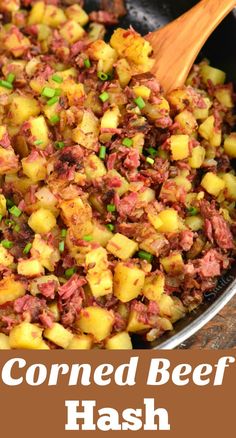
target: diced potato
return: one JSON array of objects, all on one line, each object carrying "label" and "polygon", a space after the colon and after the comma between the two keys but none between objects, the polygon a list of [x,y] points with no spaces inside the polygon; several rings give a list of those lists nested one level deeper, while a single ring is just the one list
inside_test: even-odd
[{"label": "diced potato", "polygon": [[171,296],[166,295],[168,294],[163,294],[160,298],[158,305],[160,310],[160,315],[166,317],[171,317],[173,313],[174,303],[174,302]]},{"label": "diced potato", "polygon": [[162,221],[162,225],[159,227],[158,231],[163,233],[174,232],[178,231],[179,227],[179,219],[177,211],[171,208],[169,209],[167,209],[160,212],[158,216],[161,221]]},{"label": "diced potato", "polygon": [[83,116],[82,121],[78,127],[72,130],[72,140],[88,149],[95,150],[96,152],[97,148],[97,144],[99,132],[99,122],[97,118],[91,111],[87,110],[85,110]]},{"label": "diced potato", "polygon": [[4,195],[2,194],[0,194],[0,214],[3,216],[5,216],[7,212],[6,203],[6,199]]},{"label": "diced potato", "polygon": [[56,219],[55,217],[50,210],[43,208],[41,208],[34,212],[33,212],[28,221],[28,225],[32,228],[35,233],[42,234],[46,234],[50,232],[56,225]]},{"label": "diced potato", "polygon": [[190,216],[185,219],[185,224],[193,231],[198,231],[203,228],[204,221],[200,215],[195,215],[197,216]]},{"label": "diced potato", "polygon": [[224,145],[224,150],[227,155],[232,158],[236,158],[236,133],[234,132],[225,138]]},{"label": "diced potato", "polygon": [[92,220],[92,210],[89,204],[85,202],[79,197],[69,200],[62,201],[60,204],[61,212],[62,217],[66,225],[72,229],[73,233],[77,238],[81,238],[92,233],[93,229]]},{"label": "diced potato", "polygon": [[48,132],[48,128],[44,117],[42,116],[38,116],[40,117],[32,118],[30,121],[30,129],[32,137],[34,137],[36,141],[40,141],[41,143],[35,146],[39,149],[45,149],[47,146],[49,142]]},{"label": "diced potato", "polygon": [[108,171],[107,175],[108,179],[111,178],[115,177],[120,179],[120,183],[121,182],[119,187],[115,187],[114,190],[119,194],[117,195],[121,196],[126,193],[129,189],[129,182],[118,172],[114,169]]},{"label": "diced potato", "polygon": [[[61,82],[60,87],[66,95],[70,106],[76,105],[77,106],[82,105],[80,104],[84,102],[85,92],[84,85],[81,83],[77,83],[72,79],[66,79],[62,84]],[[87,129],[89,128],[88,126]]]},{"label": "diced potato", "polygon": [[144,285],[145,275],[144,271],[136,267],[135,265],[127,264],[123,262],[118,262],[115,268],[114,275],[114,294],[118,299],[124,303],[131,301],[139,295]]},{"label": "diced potato", "polygon": [[116,50],[102,40],[97,40],[90,45],[88,50],[88,54],[90,58],[96,61],[98,61],[98,71],[101,71],[105,73],[111,71],[117,59],[117,54]]},{"label": "diced potato", "polygon": [[127,329],[128,332],[135,333],[142,332],[148,330],[150,327],[150,325],[146,324],[139,320],[139,315],[137,311],[133,310],[130,311]]},{"label": "diced potato", "polygon": [[36,324],[32,324],[28,322],[24,322],[14,327],[11,331],[9,337],[9,341],[11,349],[23,349],[44,350],[48,350],[49,348],[42,338],[42,329],[37,326]]},{"label": "diced potato", "polygon": [[93,337],[89,335],[82,334],[80,335],[74,335],[67,348],[69,350],[88,350],[92,348],[93,344]]},{"label": "diced potato", "polygon": [[120,111],[117,105],[112,105],[104,114],[101,120],[101,130],[108,129],[115,129],[117,128],[119,124],[120,115]]},{"label": "diced potato", "polygon": [[17,270],[18,274],[23,276],[30,277],[35,277],[44,274],[44,269],[39,260],[32,258],[31,259],[23,260],[19,261],[17,266]]},{"label": "diced potato", "polygon": [[185,110],[181,112],[175,117],[175,122],[178,123],[178,124],[180,128],[180,132],[182,132],[185,134],[190,135],[194,133],[197,129],[198,125],[197,124],[196,119],[193,114],[193,113],[187,110]]},{"label": "diced potato", "polygon": [[20,0],[5,0],[0,2],[0,10],[4,12],[15,12],[19,10],[20,8]]},{"label": "diced potato", "polygon": [[60,285],[58,278],[54,275],[46,275],[38,278],[33,279],[30,283],[29,286],[29,290],[31,294],[31,295],[36,296],[36,295],[41,293],[39,287],[40,285],[48,283],[55,283],[56,287],[58,288]]},{"label": "diced potato", "polygon": [[173,179],[174,183],[175,181],[176,186],[184,189],[187,193],[191,191],[192,189],[192,185],[188,178],[180,175],[174,178]]},{"label": "diced potato", "polygon": [[36,234],[34,240],[32,244],[32,250],[36,252],[36,254],[40,261],[43,267],[50,271],[54,271],[55,265],[59,260],[60,258],[59,250],[50,245],[44,241],[40,235]]},{"label": "diced potato", "polygon": [[55,216],[56,216],[58,212],[57,205],[57,199],[53,194],[48,187],[49,186],[43,186],[35,193],[35,197],[36,197],[38,201],[37,204],[37,208],[40,207],[47,208],[47,209],[52,211]]},{"label": "diced potato", "polygon": [[139,85],[141,86],[136,86],[133,88],[134,94],[135,92],[136,97],[142,97],[143,99],[147,99],[147,101],[150,97],[151,93],[151,89],[143,85]]},{"label": "diced potato", "polygon": [[146,277],[145,282],[142,293],[147,298],[152,301],[156,301],[158,303],[160,299],[160,298],[164,292],[165,282],[165,276],[161,273],[157,274],[151,274],[150,276]]},{"label": "diced potato", "polygon": [[65,14],[63,10],[53,5],[46,5],[45,8],[45,12],[43,18],[42,23],[54,28],[58,27],[64,23],[67,19]]},{"label": "diced potato", "polygon": [[189,136],[187,135],[172,135],[170,138],[170,144],[173,160],[182,160],[188,157],[189,155]]},{"label": "diced potato", "polygon": [[106,31],[106,29],[104,25],[99,23],[92,22],[89,26],[88,38],[90,42],[95,42],[95,41],[103,39],[105,35]]},{"label": "diced potato", "polygon": [[85,160],[85,173],[88,180],[91,181],[106,175],[107,171],[105,166],[102,160],[94,154],[90,154]]},{"label": "diced potato", "polygon": [[145,188],[145,189],[139,192],[138,197],[139,201],[141,202],[148,203],[154,201],[156,197],[155,191],[153,189],[149,188]]},{"label": "diced potato", "polygon": [[32,97],[15,95],[10,106],[11,118],[11,123],[18,125],[22,124],[23,122],[27,120],[31,117],[37,116],[40,112],[40,108],[39,104],[36,99]]},{"label": "diced potato", "polygon": [[[20,193],[25,194],[29,188],[32,184],[32,181],[28,178],[21,176],[22,177],[18,177],[18,175],[14,173],[15,174],[10,174],[5,176],[5,182],[11,184],[11,185],[15,190],[19,190]],[[1,165],[0,168],[1,170]]]},{"label": "diced potato", "polygon": [[215,119],[213,115],[210,115],[199,127],[199,133],[204,139],[208,140],[211,146],[213,147],[217,147],[221,145],[222,135],[221,129],[220,131],[216,130],[215,125]]},{"label": "diced potato", "polygon": [[103,296],[112,293],[113,289],[113,282],[112,273],[108,266],[107,253],[104,248],[100,247],[92,250],[86,254],[85,260],[85,264],[87,269],[87,275],[86,277],[92,293],[94,297]]},{"label": "diced potato", "polygon": [[121,87],[124,88],[128,85],[132,77],[132,71],[130,66],[126,59],[122,58],[123,59],[119,59],[116,64],[116,70],[119,80]]},{"label": "diced potato", "polygon": [[73,44],[83,37],[85,33],[85,31],[82,26],[75,21],[73,20],[69,20],[64,24],[60,30],[60,33],[63,38],[70,44]]},{"label": "diced potato", "polygon": [[2,333],[0,333],[0,350],[7,350],[11,349],[10,345],[9,336],[6,335]]},{"label": "diced potato", "polygon": [[231,109],[232,108],[234,107],[233,98],[232,94],[233,94],[231,89],[227,86],[226,87],[222,87],[215,90],[214,95],[221,104],[227,108]]},{"label": "diced potato", "polygon": [[67,17],[70,19],[75,21],[82,26],[84,26],[88,23],[89,19],[89,17],[85,10],[81,8],[81,6],[77,4],[72,4],[72,5],[67,8],[66,8],[65,12]]},{"label": "diced potato", "polygon": [[154,60],[150,58],[152,52],[152,48],[151,44],[140,35],[132,29],[127,30],[125,29],[117,28],[113,34],[110,41],[111,46],[119,53],[119,57],[123,57],[127,59],[129,63],[131,63],[133,71],[136,73],[144,73],[150,71],[154,63]]},{"label": "diced potato", "polygon": [[203,64],[200,68],[200,73],[204,83],[208,85],[208,81],[211,81],[214,86],[216,85],[220,85],[224,84],[226,77],[226,73],[221,70],[214,68],[206,64]]},{"label": "diced potato", "polygon": [[203,120],[208,118],[209,114],[209,109],[211,108],[212,104],[211,100],[207,97],[204,97],[203,100],[205,104],[205,108],[201,108],[197,107],[194,108],[193,114],[195,118],[195,119],[199,120]]},{"label": "diced potato", "polygon": [[14,257],[10,254],[6,248],[4,248],[0,243],[0,265],[6,267],[10,266],[13,262],[14,261]]},{"label": "diced potato", "polygon": [[55,344],[65,349],[67,348],[69,344],[72,340],[74,335],[68,330],[64,328],[61,324],[57,323],[54,323],[52,327],[45,330],[43,334],[45,338],[49,340]]},{"label": "diced potato", "polygon": [[148,213],[148,219],[149,221],[153,226],[157,231],[160,228],[163,223],[162,221],[157,214]]},{"label": "diced potato", "polygon": [[225,189],[224,194],[226,198],[231,200],[236,201],[236,176],[230,173],[227,173],[222,176],[222,180],[224,181],[225,185]]},{"label": "diced potato", "polygon": [[206,173],[201,182],[202,187],[210,194],[217,197],[220,193],[225,187],[225,181],[223,180],[218,176],[212,172],[207,172],[209,173]]},{"label": "diced potato", "polygon": [[132,345],[131,339],[128,333],[126,332],[121,332],[107,339],[106,343],[105,344],[105,348],[109,350],[130,350],[133,348]]},{"label": "diced potato", "polygon": [[195,146],[197,147],[193,148],[191,156],[189,159],[189,164],[193,169],[197,169],[201,167],[204,161],[206,153],[205,149],[201,146]]},{"label": "diced potato", "polygon": [[98,242],[101,246],[106,247],[109,241],[113,236],[113,233],[106,227],[98,222],[93,222],[93,231],[92,233],[93,241]]},{"label": "diced potato", "polygon": [[48,307],[50,311],[53,315],[54,319],[55,322],[59,322],[60,320],[60,312],[58,307],[58,303],[59,302],[55,301],[53,302],[49,304],[48,303]]},{"label": "diced potato", "polygon": [[10,30],[9,35],[8,33],[4,40],[4,44],[5,48],[13,54],[13,56],[17,58],[23,55],[26,50],[30,47],[30,40],[26,37],[18,30],[17,35],[14,31],[15,27],[13,26]]},{"label": "diced potato", "polygon": [[144,133],[139,132],[137,133],[136,133],[132,139],[133,141],[133,148],[138,150],[141,155],[143,153],[143,149],[145,142],[145,138]]},{"label": "diced potato", "polygon": [[83,308],[80,313],[79,319],[77,320],[76,325],[81,331],[88,334],[92,334],[96,340],[96,341],[100,342],[101,341],[110,335],[115,320],[113,312],[97,306],[88,306],[90,307]]},{"label": "diced potato", "polygon": [[36,182],[45,180],[47,172],[46,168],[47,162],[46,158],[40,155],[39,155],[33,159],[32,158],[30,154],[28,157],[22,159],[21,164],[22,162],[22,168],[25,175],[32,180],[33,183]]},{"label": "diced potato", "polygon": [[160,262],[164,269],[167,273],[173,273],[173,275],[180,273],[183,271],[184,264],[181,253],[175,252],[172,253],[172,254],[167,257],[161,258]]},{"label": "diced potato", "polygon": [[43,1],[37,1],[32,7],[29,14],[28,20],[28,24],[31,25],[40,24],[42,21],[44,15],[45,9],[45,2]]},{"label": "diced potato", "polygon": [[181,111],[182,111],[191,103],[192,99],[192,98],[187,88],[183,89],[183,88],[179,89],[176,89],[170,92],[167,97],[170,103],[178,112]]},{"label": "diced potato", "polygon": [[132,240],[123,235],[119,233],[116,233],[109,241],[107,245],[107,250],[115,256],[121,259],[122,260],[126,260],[133,256],[134,254],[138,249],[138,244]]},{"label": "diced potato", "polygon": [[18,168],[18,158],[12,148],[4,148],[0,146],[0,175],[5,175],[9,173],[13,173],[17,172]]},{"label": "diced potato", "polygon": [[12,301],[25,295],[26,291],[25,286],[19,281],[14,280],[14,276],[8,276],[0,280],[0,305],[2,305],[6,303],[7,302]]}]

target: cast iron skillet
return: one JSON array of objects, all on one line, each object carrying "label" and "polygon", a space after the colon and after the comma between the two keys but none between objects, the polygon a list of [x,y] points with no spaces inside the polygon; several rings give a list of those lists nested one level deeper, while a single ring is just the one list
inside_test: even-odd
[{"label": "cast iron skillet", "polygon": [[[134,348],[147,349],[170,349],[174,348],[191,336],[216,315],[233,296],[236,292],[236,262],[233,267],[220,279],[214,292],[208,294],[203,305],[197,310],[175,324],[175,330],[152,343],[148,343],[141,340],[140,337],[134,337]],[[194,0],[126,0],[128,12],[127,16],[122,19],[120,23],[122,27],[128,27],[130,24],[139,32],[144,35],[153,30],[164,25],[168,22],[171,21],[198,2]],[[236,10],[227,17],[210,38],[200,54],[200,58],[207,57],[213,66],[221,68],[227,72],[228,80],[236,82]],[[88,11],[99,9],[99,0],[85,0],[85,6]]]}]

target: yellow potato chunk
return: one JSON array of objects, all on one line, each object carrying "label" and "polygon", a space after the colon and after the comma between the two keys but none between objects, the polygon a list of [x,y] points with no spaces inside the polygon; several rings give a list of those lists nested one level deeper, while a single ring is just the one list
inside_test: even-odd
[{"label": "yellow potato chunk", "polygon": [[74,335],[68,330],[64,328],[61,324],[57,323],[54,323],[52,327],[45,330],[43,334],[45,338],[49,340],[55,344],[65,349],[67,348],[69,344],[72,340]]},{"label": "yellow potato chunk", "polygon": [[82,26],[75,21],[73,20],[69,20],[63,25],[60,31],[61,36],[70,44],[72,44],[76,42],[84,36],[85,32],[85,31]]},{"label": "yellow potato chunk", "polygon": [[102,308],[97,306],[90,306],[81,310],[80,316],[76,323],[77,327],[83,332],[88,334],[92,334],[96,340],[96,341],[100,342],[101,341],[110,335],[114,322],[114,316],[113,312]]},{"label": "yellow potato chunk", "polygon": [[16,95],[12,101],[11,106],[10,104],[11,119],[11,123],[18,125],[22,124],[23,122],[27,120],[31,117],[37,116],[40,112],[40,108],[39,104],[35,98],[27,96],[20,96]]},{"label": "yellow potato chunk", "polygon": [[42,338],[42,329],[37,326],[37,325],[26,322],[22,322],[22,323],[14,327],[11,331],[9,337],[9,341],[11,349],[23,349],[44,350],[48,350],[49,348]]},{"label": "yellow potato chunk", "polygon": [[149,329],[151,325],[145,324],[141,321],[139,321],[139,315],[136,310],[131,310],[130,315],[129,313],[129,318],[127,327],[127,331],[132,333],[136,333],[145,331]]},{"label": "yellow potato chunk", "polygon": [[222,176],[222,180],[224,181],[225,185],[225,189],[224,193],[226,198],[232,200],[236,201],[236,176],[230,173],[227,173]]},{"label": "yellow potato chunk", "polygon": [[98,222],[93,222],[93,231],[92,233],[93,241],[98,242],[102,247],[106,247],[109,241],[113,236],[113,233],[106,227]]},{"label": "yellow potato chunk", "polygon": [[23,284],[19,281],[14,280],[13,276],[8,276],[6,277],[0,281],[0,305],[2,305],[9,301],[12,301],[25,295],[26,291],[26,290]]},{"label": "yellow potato chunk", "polygon": [[232,158],[236,158],[236,133],[232,133],[228,136],[227,136],[224,142],[224,150],[227,155]]},{"label": "yellow potato chunk", "polygon": [[106,168],[102,160],[94,154],[90,154],[85,161],[85,172],[87,179],[87,180],[91,181],[101,177],[107,174]]},{"label": "yellow potato chunk", "polygon": [[136,97],[140,97],[139,96],[143,98],[143,99],[147,99],[148,100],[151,94],[151,90],[147,87],[143,85],[139,85],[141,86],[136,86],[133,88],[134,94],[135,92]]},{"label": "yellow potato chunk", "polygon": [[13,54],[13,56],[17,58],[23,55],[26,50],[30,47],[30,40],[26,37],[19,31],[18,34],[13,33],[13,32],[8,34],[5,38],[4,41],[5,48]]},{"label": "yellow potato chunk", "polygon": [[126,332],[121,332],[107,339],[106,343],[105,344],[105,348],[109,350],[130,350],[133,348],[132,345],[131,339],[128,333]]},{"label": "yellow potato chunk", "polygon": [[160,315],[165,317],[169,317],[170,318],[172,316],[174,308],[174,302],[172,298],[166,294],[163,294],[160,298],[158,304],[160,311]]},{"label": "yellow potato chunk", "polygon": [[126,59],[122,58],[123,59],[119,59],[116,64],[116,70],[119,80],[121,87],[124,88],[128,85],[132,77],[132,71],[130,66]]},{"label": "yellow potato chunk", "polygon": [[159,213],[158,218],[161,220],[162,224],[159,228],[158,231],[163,233],[174,232],[178,231],[179,227],[179,219],[178,214],[176,210],[170,208],[162,211]]},{"label": "yellow potato chunk", "polygon": [[33,159],[31,158],[31,154],[27,157],[22,159],[21,164],[22,162],[22,168],[25,175],[32,180],[33,183],[36,182],[45,180],[47,172],[46,165],[47,165],[47,161],[44,157],[39,155]]},{"label": "yellow potato chunk", "polygon": [[58,27],[63,24],[66,20],[66,16],[63,10],[53,5],[46,5],[44,14],[43,18],[42,23],[54,28]]},{"label": "yellow potato chunk", "polygon": [[201,216],[199,215],[195,215],[197,216],[190,216],[185,219],[185,224],[193,231],[198,231],[203,228],[204,222]]},{"label": "yellow potato chunk", "polygon": [[198,126],[196,120],[196,119],[193,114],[193,113],[187,110],[184,110],[175,117],[175,122],[178,123],[178,124],[180,128],[180,132],[189,135],[193,134],[196,130]]},{"label": "yellow potato chunk", "polygon": [[220,85],[224,84],[226,77],[226,73],[223,71],[216,68],[214,68],[206,64],[205,64],[200,67],[200,73],[205,84],[208,84],[208,81],[211,81],[213,85]]},{"label": "yellow potato chunk", "polygon": [[189,155],[189,136],[187,135],[172,135],[170,138],[170,144],[173,160],[182,160],[188,157]]},{"label": "yellow potato chunk", "polygon": [[88,350],[92,348],[93,344],[93,337],[89,335],[82,334],[80,335],[75,335],[70,342],[67,347],[68,350]]},{"label": "yellow potato chunk", "polygon": [[55,263],[59,261],[60,257],[60,254],[58,249],[56,249],[52,246],[45,242],[40,235],[36,234],[34,240],[32,244],[32,249],[36,254],[40,261],[41,265],[51,272],[53,271],[55,267]]},{"label": "yellow potato chunk", "polygon": [[34,137],[36,141],[40,141],[41,143],[35,146],[39,149],[45,149],[47,146],[49,142],[48,133],[48,128],[44,117],[42,116],[38,116],[40,117],[32,118],[30,121],[30,129],[32,137]]},{"label": "yellow potato chunk", "polygon": [[217,197],[220,193],[225,187],[225,183],[222,179],[212,172],[208,172],[203,178],[201,182],[202,187],[210,194],[216,197]]},{"label": "yellow potato chunk", "polygon": [[114,255],[122,260],[126,260],[133,256],[134,254],[138,249],[138,244],[132,240],[123,235],[119,233],[116,233],[109,241],[107,245],[107,251],[108,251]]},{"label": "yellow potato chunk", "polygon": [[97,144],[99,132],[99,122],[96,116],[91,112],[87,110],[85,110],[83,114],[83,117],[81,122],[78,127],[72,130],[72,140],[73,140],[80,145],[88,149],[95,150],[97,149]]},{"label": "yellow potato chunk", "polygon": [[14,259],[14,257],[8,252],[6,248],[4,248],[1,244],[0,247],[0,265],[7,267],[11,265],[13,263]]},{"label": "yellow potato chunk", "polygon": [[146,277],[142,293],[147,298],[152,301],[154,301],[159,302],[160,298],[164,292],[165,282],[165,276],[161,273],[157,274],[151,274],[150,276]]},{"label": "yellow potato chunk", "polygon": [[117,52],[109,44],[105,43],[105,41],[99,39],[99,40],[93,42],[90,46],[88,50],[88,54],[90,58],[96,61],[98,61],[98,71],[102,71],[106,73],[112,70],[113,67],[117,59]]},{"label": "yellow potato chunk", "polygon": [[17,266],[17,270],[18,274],[24,276],[29,277],[33,277],[38,276],[42,274],[44,274],[44,269],[39,260],[31,258],[32,259],[23,260],[19,261]]},{"label": "yellow potato chunk", "polygon": [[148,219],[149,221],[153,226],[157,231],[161,226],[162,224],[163,226],[163,222],[162,221],[157,214],[148,213]]},{"label": "yellow potato chunk", "polygon": [[15,12],[19,10],[20,8],[20,0],[5,0],[0,2],[0,10],[6,12]]},{"label": "yellow potato chunk", "polygon": [[232,92],[230,88],[226,86],[215,90],[214,94],[218,101],[225,107],[230,109],[234,107],[233,99],[232,96]]},{"label": "yellow potato chunk", "polygon": [[66,225],[72,229],[74,235],[78,238],[82,238],[87,235],[91,233],[93,229],[92,220],[92,212],[91,208],[89,204],[84,202],[81,198],[78,197],[73,199],[69,200],[62,201],[60,204],[61,212],[62,217]]},{"label": "yellow potato chunk", "polygon": [[211,108],[212,104],[211,100],[207,97],[206,96],[203,100],[205,104],[205,108],[201,108],[197,107],[194,108],[193,114],[195,118],[195,119],[199,120],[203,120],[208,118],[209,114],[209,109]]},{"label": "yellow potato chunk", "polygon": [[67,17],[70,19],[75,21],[82,26],[84,26],[88,23],[89,19],[89,17],[87,13],[77,4],[72,4],[70,7],[66,8],[65,12]]},{"label": "yellow potato chunk", "polygon": [[108,129],[115,129],[118,127],[119,123],[120,115],[121,115],[118,106],[114,105],[112,105],[104,114],[101,120],[101,130]]},{"label": "yellow potato chunk", "polygon": [[96,297],[103,296],[112,293],[113,287],[113,282],[112,273],[110,269],[108,269],[107,251],[101,247],[92,250],[86,255],[85,259],[85,263],[87,270],[87,275],[86,277],[92,293]]},{"label": "yellow potato chunk", "polygon": [[206,153],[204,148],[201,146],[195,146],[197,147],[193,148],[191,157],[189,159],[189,164],[193,169],[197,169],[201,167],[204,161]]},{"label": "yellow potato chunk", "polygon": [[44,15],[45,9],[45,2],[43,1],[37,1],[32,7],[30,11],[28,19],[28,23],[29,25],[40,24],[42,21]]},{"label": "yellow potato chunk", "polygon": [[221,145],[222,135],[222,134],[221,130],[216,130],[215,125],[215,119],[213,115],[210,115],[199,127],[199,133],[204,139],[208,140],[211,146],[213,147],[217,147]]},{"label": "yellow potato chunk", "polygon": [[18,159],[13,149],[11,148],[7,148],[7,149],[0,146],[0,175],[10,174],[13,173],[17,172],[18,168]]},{"label": "yellow potato chunk", "polygon": [[50,210],[43,208],[41,208],[36,211],[32,213],[28,221],[30,228],[32,228],[35,233],[41,234],[45,234],[51,231],[56,225],[56,219],[55,217]]},{"label": "yellow potato chunk", "polygon": [[135,265],[127,264],[123,262],[118,262],[115,268],[114,275],[114,294],[118,299],[124,303],[131,301],[139,295],[144,285],[145,279],[145,275],[144,271],[136,267]]},{"label": "yellow potato chunk", "polygon": [[2,333],[0,333],[0,350],[7,350],[11,349],[9,340],[9,336],[6,335]]},{"label": "yellow potato chunk", "polygon": [[114,189],[119,195],[120,196],[121,196],[129,190],[129,184],[127,180],[118,172],[114,169],[111,169],[107,174],[108,178],[112,178],[111,179],[114,177],[119,178],[120,182],[120,186]]},{"label": "yellow potato chunk", "polygon": [[2,194],[0,194],[0,214],[3,216],[5,216],[7,212],[6,203],[6,199],[4,195]]},{"label": "yellow potato chunk", "polygon": [[183,269],[184,265],[183,259],[181,253],[176,252],[174,253],[173,253],[167,257],[161,258],[160,262],[164,269],[167,273],[172,273],[174,274],[181,273]]}]

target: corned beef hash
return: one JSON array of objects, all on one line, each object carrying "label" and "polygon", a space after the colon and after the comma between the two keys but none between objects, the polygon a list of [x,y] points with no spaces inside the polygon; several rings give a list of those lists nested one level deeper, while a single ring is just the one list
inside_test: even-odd
[{"label": "corned beef hash", "polygon": [[151,342],[173,328],[173,324],[200,305],[206,292],[215,288],[218,279],[229,267],[235,255],[234,234],[236,230],[236,178],[231,159],[236,158],[236,141],[233,86],[225,83],[225,73],[204,61],[194,67],[185,86],[164,96],[161,86],[150,72],[153,64],[151,45],[133,29],[116,29],[108,43],[104,41],[107,25],[116,23],[119,12],[102,11],[86,14],[82,2],[58,1],[0,0],[1,19],[0,36],[0,271],[0,349],[132,349],[132,334],[138,334]]}]

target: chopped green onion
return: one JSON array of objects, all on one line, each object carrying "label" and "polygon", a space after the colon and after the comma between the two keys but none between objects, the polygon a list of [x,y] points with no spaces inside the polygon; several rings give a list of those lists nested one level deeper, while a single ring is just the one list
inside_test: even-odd
[{"label": "chopped green onion", "polygon": [[64,237],[62,238],[66,237],[67,233],[67,230],[66,229],[62,229],[61,232],[61,237]]},{"label": "chopped green onion", "polygon": [[155,157],[157,154],[157,150],[152,147],[149,147],[147,150],[148,153],[153,157]]},{"label": "chopped green onion", "polygon": [[153,255],[145,251],[142,251],[142,250],[138,252],[138,256],[140,259],[147,260],[149,262],[151,262],[153,258]]},{"label": "chopped green onion", "polygon": [[56,88],[55,91],[55,96],[60,96],[62,92],[62,89],[60,88]]},{"label": "chopped green onion", "polygon": [[107,92],[103,92],[99,97],[102,102],[105,103],[109,98],[109,94]]},{"label": "chopped green onion", "polygon": [[139,97],[134,100],[134,101],[141,111],[146,105],[146,104],[142,97],[140,95]]},{"label": "chopped green onion", "polygon": [[59,242],[59,250],[60,252],[64,252],[65,246],[65,245],[64,241],[60,241],[62,242]]},{"label": "chopped green onion", "polygon": [[110,223],[111,224],[107,224],[106,226],[108,230],[113,231],[115,227],[114,225]]},{"label": "chopped green onion", "polygon": [[88,58],[84,60],[84,65],[86,68],[90,68],[91,67],[91,63],[89,59]]},{"label": "chopped green onion", "polygon": [[20,230],[20,225],[18,224],[16,224],[14,228],[14,231],[18,233]]},{"label": "chopped green onion", "polygon": [[13,87],[13,85],[9,82],[4,80],[0,80],[0,86],[1,86],[8,89],[12,89]]},{"label": "chopped green onion", "polygon": [[65,145],[66,144],[62,141],[59,141],[55,142],[55,145],[57,149],[63,149]]},{"label": "chopped green onion", "polygon": [[194,216],[198,214],[198,209],[194,207],[190,207],[189,209],[188,207],[188,213],[190,216]]},{"label": "chopped green onion", "polygon": [[55,96],[55,89],[48,87],[44,87],[41,93],[42,96],[44,97],[51,98]]},{"label": "chopped green onion", "polygon": [[7,83],[8,81],[11,85],[14,81],[15,79],[15,74],[11,73],[9,73],[7,77]]},{"label": "chopped green onion", "polygon": [[15,225],[15,222],[9,219],[6,219],[5,222],[6,225],[9,226]]},{"label": "chopped green onion", "polygon": [[129,138],[125,138],[122,142],[122,146],[123,145],[127,147],[131,147],[133,144],[133,140]]},{"label": "chopped green onion", "polygon": [[24,254],[28,254],[30,251],[32,247],[32,245],[33,244],[30,243],[26,244],[26,245],[23,251]]},{"label": "chopped green onion", "polygon": [[6,199],[6,204],[9,209],[11,207],[14,206],[14,204],[13,200],[12,200],[9,198]]},{"label": "chopped green onion", "polygon": [[19,217],[22,213],[22,212],[18,207],[14,205],[15,206],[12,206],[9,210],[10,213],[16,217]]},{"label": "chopped green onion", "polygon": [[55,115],[50,118],[50,122],[54,124],[59,122],[60,121],[60,117],[57,115]]},{"label": "chopped green onion", "polygon": [[99,158],[101,159],[105,159],[106,153],[106,147],[105,146],[101,146],[99,152]]},{"label": "chopped green onion", "polygon": [[108,79],[108,75],[106,73],[102,72],[98,72],[98,74],[97,75],[100,80],[105,81]]},{"label": "chopped green onion", "polygon": [[13,242],[12,242],[8,240],[2,240],[1,243],[2,246],[7,249],[11,249],[13,246],[14,245]]},{"label": "chopped green onion", "polygon": [[83,241],[84,240],[88,242],[92,241],[93,240],[93,236],[89,235],[87,235],[83,237]]},{"label": "chopped green onion", "polygon": [[58,102],[59,100],[59,98],[55,96],[55,97],[52,98],[47,101],[47,105],[51,106]]},{"label": "chopped green onion", "polygon": [[61,83],[63,82],[63,78],[56,74],[55,73],[52,77],[52,79],[54,82]]},{"label": "chopped green onion", "polygon": [[72,277],[76,271],[76,268],[68,268],[67,270],[66,268],[65,275],[67,279],[68,279]]},{"label": "chopped green onion", "polygon": [[36,145],[40,145],[43,144],[43,141],[41,140],[38,140],[34,141],[35,146]]},{"label": "chopped green onion", "polygon": [[155,161],[153,158],[149,157],[147,157],[146,160],[146,162],[152,165],[156,162]]},{"label": "chopped green onion", "polygon": [[108,204],[107,207],[107,211],[110,212],[115,212],[116,210],[116,208],[114,204]]},{"label": "chopped green onion", "polygon": [[0,221],[2,221],[3,217],[2,213],[1,215],[0,213]]}]

